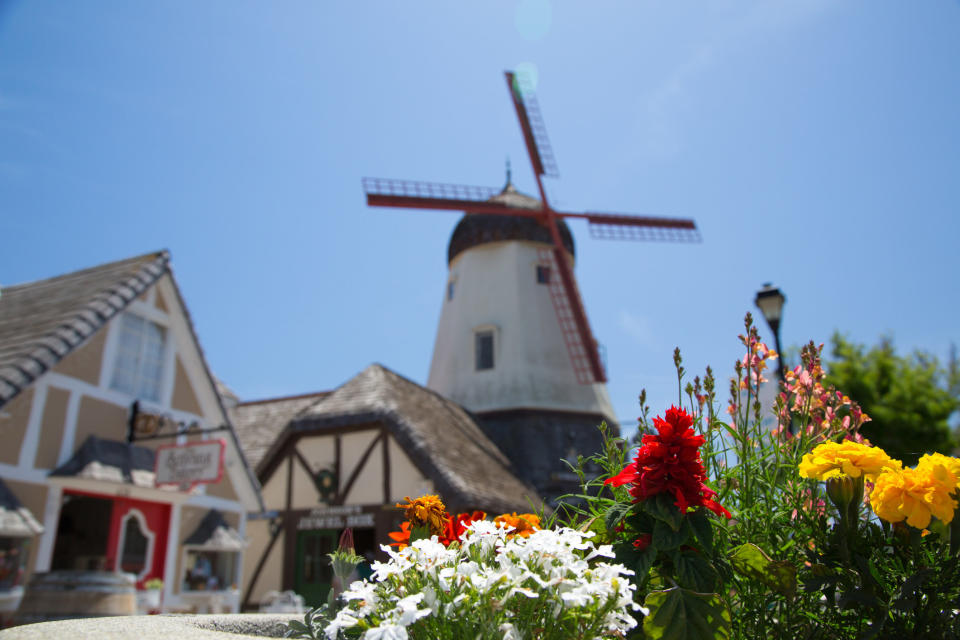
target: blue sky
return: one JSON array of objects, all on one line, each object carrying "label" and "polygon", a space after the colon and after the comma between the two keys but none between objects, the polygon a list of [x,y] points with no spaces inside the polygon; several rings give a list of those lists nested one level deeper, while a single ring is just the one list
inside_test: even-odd
[{"label": "blue sky", "polygon": [[680,345],[691,376],[710,363],[721,378],[731,375],[743,318],[762,282],[772,281],[787,294],[782,331],[785,344],[827,340],[835,329],[862,343],[890,334],[902,352],[922,348],[944,359],[958,329],[956,250],[960,201],[960,1],[901,1],[524,2],[51,2],[0,1],[0,285],[24,282],[167,247],[211,368],[246,400],[334,388],[375,360],[421,383],[426,380],[446,277],[446,245],[458,214],[366,208],[360,182],[364,175],[501,187],[508,155],[520,190],[536,190],[501,72],[521,66],[536,73],[539,101],[561,175],[546,186],[557,208],[695,218],[704,239],[700,245],[594,241],[582,222],[571,223],[577,244],[579,282],[594,332],[606,347],[613,404],[626,425],[637,416],[636,395],[645,386],[658,413],[676,399],[671,350]]}]

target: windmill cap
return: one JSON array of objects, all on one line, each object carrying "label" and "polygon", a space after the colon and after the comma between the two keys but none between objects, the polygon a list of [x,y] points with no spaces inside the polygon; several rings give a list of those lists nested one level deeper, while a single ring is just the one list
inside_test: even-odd
[{"label": "windmill cap", "polygon": [[[496,214],[466,214],[458,223],[452,234],[448,249],[448,264],[452,262],[459,254],[473,247],[489,243],[517,240],[541,243],[549,245],[553,244],[549,229],[533,217],[500,215]],[[541,203],[537,199],[519,192],[509,181],[500,193],[490,198],[490,202],[501,202],[511,207],[525,209],[540,209]],[[573,238],[568,226],[562,219],[557,219],[558,230],[564,247],[574,257],[575,249]]]}]

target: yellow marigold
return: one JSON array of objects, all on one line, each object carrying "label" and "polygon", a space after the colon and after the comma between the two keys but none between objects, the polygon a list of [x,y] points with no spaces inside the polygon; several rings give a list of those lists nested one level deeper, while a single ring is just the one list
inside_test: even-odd
[{"label": "yellow marigold", "polygon": [[413,527],[429,526],[431,535],[443,536],[446,521],[449,517],[443,503],[437,495],[426,495],[411,501],[410,496],[404,497],[408,504],[397,503],[396,506],[405,509],[405,516]]},{"label": "yellow marigold", "polygon": [[493,521],[496,525],[504,527],[514,527],[509,536],[518,535],[525,538],[540,528],[540,521],[539,517],[533,514],[518,514],[514,512],[511,514],[503,514],[496,517]]},{"label": "yellow marigold", "polygon": [[933,473],[942,474],[955,490],[960,489],[960,459],[937,453],[923,455],[916,466],[918,470],[922,469],[927,470]]},{"label": "yellow marigold", "polygon": [[902,468],[902,463],[889,457],[882,449],[847,440],[839,443],[827,442],[819,445],[803,457],[798,469],[800,476],[820,480],[825,480],[843,475],[857,478],[863,475],[871,481],[884,470],[896,470]]},{"label": "yellow marigold", "polygon": [[952,521],[958,503],[950,495],[957,485],[953,479],[942,465],[937,465],[932,468],[926,467],[913,469],[909,468],[883,473],[876,479],[874,488],[870,495],[870,504],[877,516],[890,522],[899,522],[905,520],[908,525],[920,529],[928,528],[932,517],[936,517],[946,524]]}]

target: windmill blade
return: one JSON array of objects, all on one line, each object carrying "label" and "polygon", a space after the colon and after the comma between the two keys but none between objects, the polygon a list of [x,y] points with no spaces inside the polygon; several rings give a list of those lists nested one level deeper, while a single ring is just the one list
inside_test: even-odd
[{"label": "windmill blade", "polygon": [[523,77],[509,71],[505,73],[511,97],[517,113],[530,159],[536,176],[559,177],[558,169],[534,93]]},{"label": "windmill blade", "polygon": [[367,204],[371,206],[464,211],[471,213],[482,213],[534,217],[542,214],[540,210],[517,208],[498,201],[490,201],[491,197],[500,192],[495,188],[377,178],[363,178],[362,182],[367,198]]},{"label": "windmill blade", "polygon": [[582,217],[588,220],[591,237],[602,239],[616,239],[675,242],[701,242],[701,237],[693,219],[688,219],[612,214],[587,213],[585,214],[557,214],[566,217]]},{"label": "windmill blade", "polygon": [[538,248],[538,257],[541,263],[549,267],[552,273],[556,273],[559,277],[550,277],[548,282],[549,290],[558,321],[578,383],[582,384],[603,383],[607,380],[600,356],[597,344],[590,330],[585,311],[565,251],[555,247],[547,248]]}]

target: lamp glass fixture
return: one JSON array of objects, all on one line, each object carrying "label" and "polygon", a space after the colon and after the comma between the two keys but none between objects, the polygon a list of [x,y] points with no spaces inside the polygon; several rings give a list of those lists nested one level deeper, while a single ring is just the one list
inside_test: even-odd
[{"label": "lamp glass fixture", "polygon": [[758,292],[755,301],[755,305],[760,309],[768,323],[776,322],[780,320],[785,297],[779,289],[769,284],[765,284],[763,289]]}]

